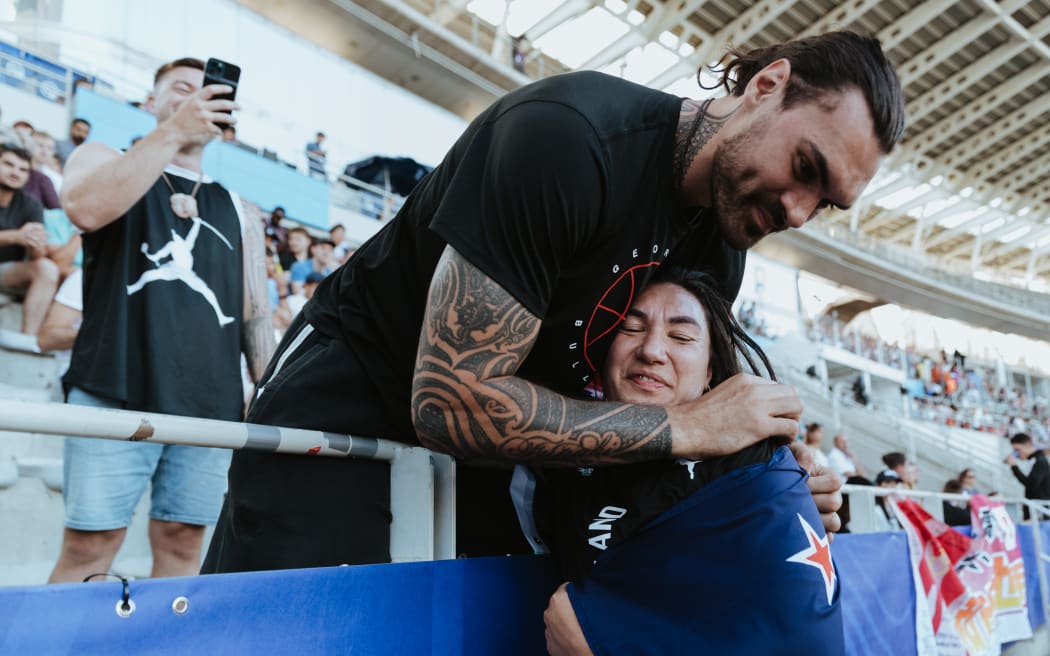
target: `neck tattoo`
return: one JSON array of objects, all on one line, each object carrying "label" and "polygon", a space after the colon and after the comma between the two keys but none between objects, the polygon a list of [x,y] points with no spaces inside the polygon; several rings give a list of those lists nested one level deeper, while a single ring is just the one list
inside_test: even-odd
[{"label": "neck tattoo", "polygon": [[199,214],[195,197],[202,183],[203,177],[203,171],[195,183],[190,194],[176,193],[172,184],[165,173],[162,172],[162,177],[171,192],[170,201],[173,213],[178,217],[188,219],[198,218]]},{"label": "neck tattoo", "polygon": [[680,121],[676,138],[677,144],[673,161],[675,179],[678,189],[682,188],[689,168],[699,152],[738,109],[739,105],[731,110],[727,114],[720,116],[710,115],[708,111],[713,99],[706,99],[698,107],[685,109],[683,113],[687,115],[692,111],[696,111],[696,116],[691,123],[685,120]]}]

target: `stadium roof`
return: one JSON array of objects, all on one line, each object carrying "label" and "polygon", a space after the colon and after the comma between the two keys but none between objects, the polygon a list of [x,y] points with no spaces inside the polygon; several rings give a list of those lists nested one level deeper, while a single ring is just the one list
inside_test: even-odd
[{"label": "stadium roof", "polygon": [[[909,120],[906,137],[852,211],[831,213],[820,221],[849,228],[853,234],[892,245],[939,266],[1044,291],[1050,290],[1050,0],[850,0],[846,2],[826,0],[497,0],[309,0],[297,5],[298,17],[281,15],[278,0],[241,0],[245,4],[286,25],[324,14],[368,22],[370,32],[383,31],[387,39],[403,37],[416,60],[442,64],[446,79],[405,78],[405,65],[387,50],[369,46],[366,32],[352,37],[356,50],[346,56],[469,118],[495,96],[542,76],[580,68],[601,70],[685,96],[697,97],[696,70],[719,59],[729,45],[746,49],[833,29],[848,28],[877,35],[898,65],[905,88]],[[510,67],[509,37],[524,35],[530,45],[524,75]],[[449,76],[467,82],[466,87],[450,83]],[[316,38],[324,28],[316,24],[311,32]]]}]

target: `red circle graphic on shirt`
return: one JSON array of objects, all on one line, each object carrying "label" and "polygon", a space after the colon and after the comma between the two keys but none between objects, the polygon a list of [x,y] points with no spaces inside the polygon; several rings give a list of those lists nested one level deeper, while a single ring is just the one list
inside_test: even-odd
[{"label": "red circle graphic on shirt", "polygon": [[[596,372],[597,368],[591,359],[589,349],[615,329],[626,318],[626,314],[632,305],[636,293],[639,289],[636,283],[636,272],[659,265],[658,260],[648,263],[635,265],[628,268],[610,286],[598,301],[584,330],[584,358],[592,372]],[[624,287],[628,288],[626,297],[622,303],[617,303],[613,307],[606,302],[614,299]]]}]

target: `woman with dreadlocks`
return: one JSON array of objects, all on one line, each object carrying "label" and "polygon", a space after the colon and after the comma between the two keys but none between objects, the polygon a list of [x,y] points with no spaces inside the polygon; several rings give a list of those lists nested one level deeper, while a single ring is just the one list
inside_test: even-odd
[{"label": "woman with dreadlocks", "polygon": [[[512,488],[524,532],[538,551],[551,552],[568,584],[559,587],[546,614],[548,647],[552,654],[688,653],[839,654],[844,651],[837,578],[818,511],[806,483],[807,475],[784,445],[795,436],[768,439],[731,455],[699,461],[678,460],[596,468],[517,470]],[[601,391],[606,399],[648,405],[672,405],[689,402],[747,368],[776,379],[766,355],[739,326],[709,275],[672,269],[659,274],[629,309],[611,346],[601,376]]]}]

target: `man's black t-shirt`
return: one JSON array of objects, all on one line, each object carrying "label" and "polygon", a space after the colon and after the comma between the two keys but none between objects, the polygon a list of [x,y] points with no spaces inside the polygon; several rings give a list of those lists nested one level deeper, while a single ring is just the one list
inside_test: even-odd
[{"label": "man's black t-shirt", "polygon": [[[196,196],[200,216],[191,220],[176,217],[170,208],[170,191],[161,178],[123,217],[98,230],[84,235],[84,316],[64,383],[126,403],[127,408],[179,415],[239,421],[244,401],[240,376],[241,318],[243,311],[242,216],[238,199],[216,182],[202,184]],[[190,194],[198,175],[169,165],[166,175],[177,192]]]},{"label": "man's black t-shirt", "polygon": [[[0,207],[0,230],[15,230],[30,222],[43,223],[43,208],[39,201],[20,190],[15,190],[10,203],[7,207]],[[9,245],[0,247],[0,262],[20,261],[25,259],[26,252],[23,246]]]},{"label": "man's black t-shirt", "polygon": [[409,409],[414,362],[430,279],[440,255],[448,243],[543,321],[538,340],[517,374],[567,396],[586,397],[619,321],[658,265],[666,262],[709,271],[720,281],[728,298],[735,298],[742,277],[744,253],[725,245],[712,218],[693,208],[681,208],[671,163],[682,99],[602,74],[582,72],[553,77],[508,94],[475,119],[437,168],[420,183],[396,218],[357,251],[347,264],[323,281],[304,310],[306,319],[324,334],[343,338],[362,362],[370,380],[386,403],[383,412],[391,433],[377,436],[415,444]]}]

